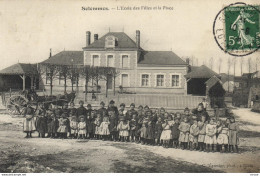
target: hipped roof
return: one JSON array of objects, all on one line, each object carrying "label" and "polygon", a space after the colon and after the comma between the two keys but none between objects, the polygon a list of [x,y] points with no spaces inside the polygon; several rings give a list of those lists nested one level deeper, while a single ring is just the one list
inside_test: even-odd
[{"label": "hipped roof", "polygon": [[83,55],[83,51],[62,51],[55,55],[40,63],[44,64],[48,64],[63,65],[83,65],[84,56]]},{"label": "hipped roof", "polygon": [[181,59],[181,58],[171,51],[142,51],[139,56],[139,60],[138,65],[140,67],[146,67],[163,66],[174,66],[183,65],[187,65],[187,63]]},{"label": "hipped roof", "polygon": [[206,66],[204,65],[203,65],[199,67],[192,67],[191,72],[190,72],[186,75],[184,76],[189,79],[192,78],[206,78],[208,79],[214,76],[218,77],[219,79],[220,77],[221,76]]},{"label": "hipped roof", "polygon": [[82,48],[85,49],[102,49],[100,48],[104,49],[105,47],[105,43],[107,35],[108,36],[113,36],[117,38],[117,46],[116,44],[115,49],[130,48],[138,49],[137,48],[136,42],[131,39],[128,35],[123,32],[109,32],[103,36],[86,47]]},{"label": "hipped roof", "polygon": [[37,69],[37,65],[35,64],[28,64],[22,63],[18,63],[1,70],[0,73],[2,75],[36,75],[38,74]]}]

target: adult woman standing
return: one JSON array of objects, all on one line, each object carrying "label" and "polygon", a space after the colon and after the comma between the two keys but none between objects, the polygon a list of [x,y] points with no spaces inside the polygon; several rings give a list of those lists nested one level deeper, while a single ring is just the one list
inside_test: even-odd
[{"label": "adult woman standing", "polygon": [[34,116],[34,110],[30,105],[29,103],[25,108],[23,113],[25,118],[24,117],[23,124],[23,130],[27,135],[26,134],[25,138],[31,138],[32,136],[32,132],[34,132],[36,130]]}]

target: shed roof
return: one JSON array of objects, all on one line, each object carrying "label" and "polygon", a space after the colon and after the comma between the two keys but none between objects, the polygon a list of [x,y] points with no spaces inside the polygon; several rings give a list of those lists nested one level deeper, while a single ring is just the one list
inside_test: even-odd
[{"label": "shed roof", "polygon": [[73,65],[71,64],[79,65],[83,65],[84,63],[84,58],[83,51],[62,51],[42,62],[41,63],[51,64],[64,65]]},{"label": "shed roof", "polygon": [[186,75],[184,76],[187,78],[210,78],[214,76],[219,77],[221,76],[206,66],[204,65],[201,66],[196,68],[197,67],[193,67],[191,71],[192,72],[190,72]]},{"label": "shed roof", "polygon": [[19,63],[12,65],[0,71],[0,74],[3,75],[24,75],[22,74],[29,75],[36,75],[38,74],[37,70],[37,66],[38,65],[34,64]]},{"label": "shed roof", "polygon": [[208,89],[209,89],[213,86],[218,82],[221,84],[222,84],[221,80],[214,75],[215,76],[213,76],[208,80],[204,83],[207,85]]},{"label": "shed roof", "polygon": [[139,56],[138,66],[141,67],[146,67],[163,66],[174,66],[183,65],[187,65],[187,63],[181,59],[181,58],[171,51],[142,51]]}]

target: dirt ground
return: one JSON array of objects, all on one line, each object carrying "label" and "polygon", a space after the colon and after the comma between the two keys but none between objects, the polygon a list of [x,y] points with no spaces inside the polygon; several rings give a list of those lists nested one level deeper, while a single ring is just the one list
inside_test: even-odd
[{"label": "dirt ground", "polygon": [[157,146],[144,146],[139,144],[92,140],[84,140],[37,138],[38,134],[34,132],[33,138],[29,139],[24,138],[25,134],[22,131],[22,119],[16,118],[12,118],[8,115],[0,114],[0,173],[7,172],[23,173],[46,172],[52,173],[69,172],[83,173],[81,172],[96,173],[113,172],[117,173],[134,172],[150,172],[155,173],[162,172],[166,173],[195,172],[251,172],[258,173],[260,166],[259,162],[260,156],[260,114],[248,111],[250,109],[238,109],[233,111],[237,116],[241,127],[240,138],[240,154],[228,153],[207,153],[195,151],[189,151],[171,148],[167,149]]}]

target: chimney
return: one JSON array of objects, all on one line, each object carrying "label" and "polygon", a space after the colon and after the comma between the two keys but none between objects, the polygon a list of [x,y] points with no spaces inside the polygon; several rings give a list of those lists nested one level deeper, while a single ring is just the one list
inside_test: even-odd
[{"label": "chimney", "polygon": [[86,33],[86,46],[90,45],[91,39],[91,33],[92,32],[88,31]]},{"label": "chimney", "polygon": [[98,34],[94,34],[94,41],[98,40]]},{"label": "chimney", "polygon": [[136,30],[136,45],[138,49],[140,46],[140,31],[138,30]]},{"label": "chimney", "polygon": [[190,64],[190,59],[188,58],[187,57],[186,62],[189,66]]},{"label": "chimney", "polygon": [[50,56],[48,57],[52,57],[52,49],[50,47]]}]

